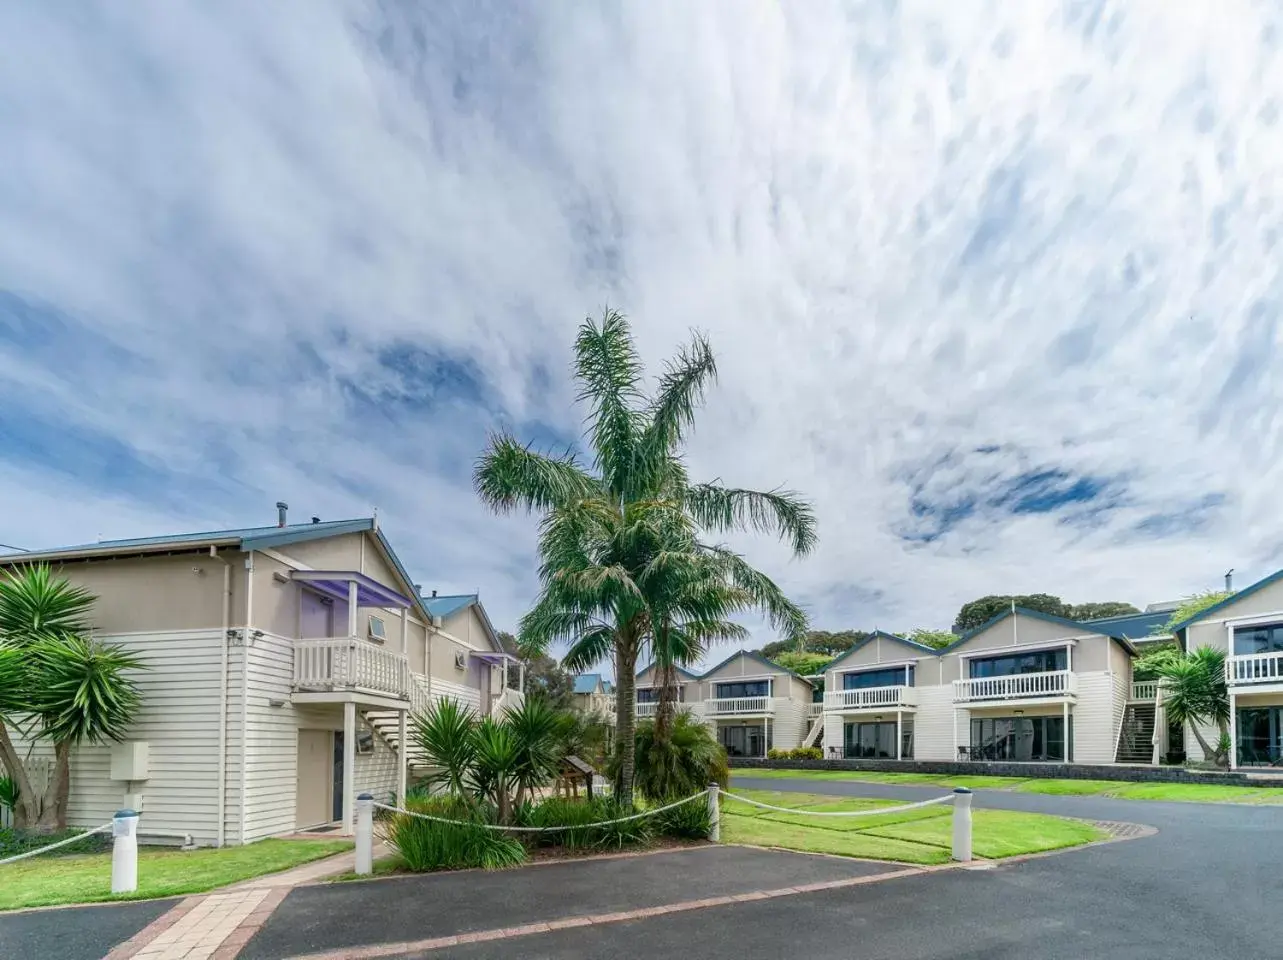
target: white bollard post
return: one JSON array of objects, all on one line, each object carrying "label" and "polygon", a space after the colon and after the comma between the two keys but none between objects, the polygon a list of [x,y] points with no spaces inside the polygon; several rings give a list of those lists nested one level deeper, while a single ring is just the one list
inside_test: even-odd
[{"label": "white bollard post", "polygon": [[367,792],[359,795],[356,801],[355,858],[355,874],[360,875],[371,875],[373,866],[373,796]]},{"label": "white bollard post", "polygon": [[137,828],[140,814],[130,809],[123,809],[114,814],[112,831],[113,841],[111,888],[112,894],[134,893],[137,889]]},{"label": "white bollard post", "polygon": [[713,842],[720,842],[720,815],[719,792],[720,788],[717,783],[711,783],[707,789],[707,799],[710,821],[709,840]]},{"label": "white bollard post", "polygon": [[952,853],[952,860],[969,863],[972,859],[972,791],[964,787],[954,789]]}]

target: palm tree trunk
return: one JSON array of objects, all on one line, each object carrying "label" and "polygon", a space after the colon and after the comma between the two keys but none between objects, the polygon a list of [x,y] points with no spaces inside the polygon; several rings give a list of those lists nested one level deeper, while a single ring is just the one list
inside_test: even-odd
[{"label": "palm tree trunk", "polygon": [[1190,721],[1188,725],[1203,752],[1204,758],[1212,761],[1216,761],[1216,751],[1208,743],[1200,731],[1196,722]]},{"label": "palm tree trunk", "polygon": [[29,827],[35,824],[39,816],[39,799],[32,789],[27,772],[14,746],[9,732],[3,721],[0,721],[0,760],[19,790],[18,804],[13,811],[15,825],[19,827]]},{"label": "palm tree trunk", "polygon": [[671,735],[672,723],[676,711],[677,691],[677,671],[675,663],[669,661],[660,664],[657,672],[660,685],[659,701],[656,710],[654,739],[657,744],[666,743]]},{"label": "palm tree trunk", "polygon": [[635,773],[635,750],[636,746],[635,725],[636,698],[635,679],[637,653],[631,630],[626,629],[621,631],[616,644],[615,670],[617,691],[616,702],[616,748],[619,761],[616,776],[615,795],[626,807],[633,804],[633,784]]}]

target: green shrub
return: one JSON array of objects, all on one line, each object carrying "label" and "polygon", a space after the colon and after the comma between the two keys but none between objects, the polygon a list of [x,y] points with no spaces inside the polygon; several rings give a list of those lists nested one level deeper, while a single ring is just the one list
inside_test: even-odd
[{"label": "green shrub", "polygon": [[[38,834],[32,831],[12,829],[0,829],[0,859],[29,852],[84,832],[80,827],[49,834]],[[45,856],[60,856],[101,852],[110,849],[111,843],[110,835],[101,833],[89,836],[80,841],[51,852]]]},{"label": "green shrub", "polygon": [[725,788],[729,781],[729,769],[725,750],[709,728],[686,712],[680,712],[674,719],[669,741],[663,744],[655,739],[653,721],[639,724],[636,736],[635,767],[635,785],[642,795],[654,801],[676,800],[702,790],[714,781]]},{"label": "green shrub", "polygon": [[767,751],[767,759],[772,760],[780,760],[789,758],[789,751],[787,750],[775,748],[772,748]]},{"label": "green shrub", "polygon": [[658,834],[676,839],[697,840],[708,839],[711,828],[711,817],[707,802],[701,798],[658,815],[655,819],[655,828]]},{"label": "green shrub", "polygon": [[817,747],[798,747],[787,752],[790,759],[803,760],[818,760],[823,759],[823,753],[821,749]]},{"label": "green shrub", "polygon": [[547,847],[562,846],[568,849],[616,849],[646,843],[654,833],[651,818],[642,818],[604,826],[588,826],[633,815],[639,811],[608,797],[595,797],[590,800],[575,801],[562,798],[550,798],[538,804],[526,804],[517,811],[518,825],[536,827],[567,827],[569,829],[523,835],[527,845],[533,847]]},{"label": "green shrub", "polygon": [[461,822],[457,824],[446,824],[397,813],[388,823],[388,842],[397,852],[408,869],[417,872],[471,868],[499,869],[518,865],[525,860],[525,849],[520,842],[498,831],[484,829],[482,825],[489,821],[488,811],[462,798],[445,796],[426,799],[406,799],[406,810]]}]

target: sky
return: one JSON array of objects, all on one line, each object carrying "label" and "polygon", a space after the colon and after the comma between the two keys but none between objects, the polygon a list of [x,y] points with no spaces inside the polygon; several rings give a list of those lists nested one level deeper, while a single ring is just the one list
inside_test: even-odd
[{"label": "sky", "polygon": [[1071,602],[1123,600],[1142,606],[1218,586],[1231,566],[1240,586],[1283,565],[1278,499],[1283,460],[1279,245],[1283,232],[1283,15],[1270,3],[1067,2],[632,2],[557,4],[324,0],[4,4],[0,12],[0,542],[22,548],[275,522],[274,502],[288,500],[292,519],[378,516],[403,561],[425,588],[479,593],[497,626],[512,626],[534,596],[534,519],[488,514],[471,491],[471,470],[491,431],[504,427],[544,449],[579,444],[584,422],[568,372],[575,327],[608,305],[626,312],[652,372],[698,329],[712,341],[720,372],[687,450],[693,477],[805,493],[819,516],[820,547],[803,560],[760,536],[731,541],[805,605],[818,629],[948,627],[960,603],[988,593],[1051,592]]}]

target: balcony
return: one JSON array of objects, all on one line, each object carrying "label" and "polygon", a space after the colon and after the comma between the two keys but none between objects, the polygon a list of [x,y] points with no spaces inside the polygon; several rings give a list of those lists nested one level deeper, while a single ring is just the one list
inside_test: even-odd
[{"label": "balcony", "polygon": [[807,705],[807,719],[813,721],[823,714],[825,707],[824,703],[820,702],[812,702]]},{"label": "balcony", "polygon": [[1230,686],[1249,686],[1261,684],[1283,684],[1283,650],[1256,654],[1231,656],[1226,658],[1226,683]]},{"label": "balcony", "polygon": [[347,693],[356,692],[409,700],[411,692],[411,676],[407,657],[356,637],[298,640],[294,644],[294,669],[293,686],[296,691],[316,693]]},{"label": "balcony", "polygon": [[758,697],[704,699],[703,704],[705,717],[760,716],[769,716],[774,714],[774,705],[771,697],[762,696]]},{"label": "balcony", "polygon": [[954,703],[1027,701],[1045,699],[1063,700],[1075,697],[1077,692],[1077,677],[1068,670],[1063,670],[959,680],[953,681]]},{"label": "balcony", "polygon": [[824,709],[829,712],[850,712],[873,709],[888,709],[915,708],[917,704],[917,693],[914,687],[900,685],[896,686],[849,689],[825,692]]},{"label": "balcony", "polygon": [[1133,701],[1140,701],[1145,702],[1157,700],[1158,687],[1159,685],[1158,681],[1137,681],[1132,683],[1130,698]]}]

